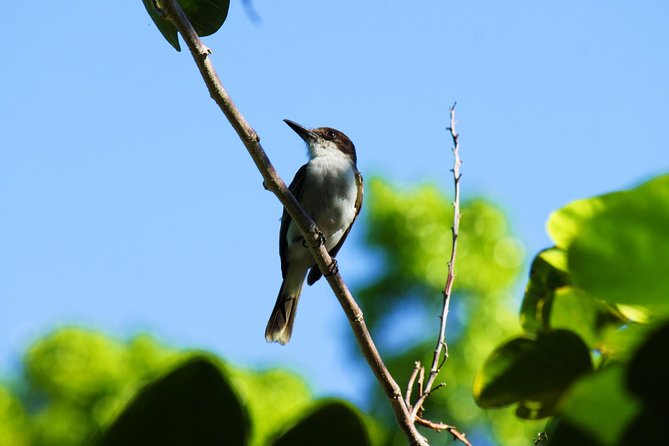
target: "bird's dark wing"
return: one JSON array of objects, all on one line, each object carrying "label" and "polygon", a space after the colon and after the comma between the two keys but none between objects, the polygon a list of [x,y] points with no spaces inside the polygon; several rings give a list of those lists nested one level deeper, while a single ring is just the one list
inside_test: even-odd
[{"label": "bird's dark wing", "polygon": [[[330,256],[334,258],[340,250],[361,210],[363,199],[363,179],[361,174],[356,170],[355,176],[358,193],[355,204],[355,215],[351,223],[342,236],[337,245],[332,248],[329,252]],[[317,265],[311,267],[307,280],[308,285],[312,285],[323,276]]]},{"label": "bird's dark wing", "polygon": [[[289,226],[292,220],[292,218],[284,207],[281,222],[279,240],[279,251],[281,262],[282,277],[285,278],[288,267],[286,256],[287,243],[286,238]],[[300,201],[303,182],[307,165],[305,163],[297,172],[289,186],[289,189],[298,201]]]}]

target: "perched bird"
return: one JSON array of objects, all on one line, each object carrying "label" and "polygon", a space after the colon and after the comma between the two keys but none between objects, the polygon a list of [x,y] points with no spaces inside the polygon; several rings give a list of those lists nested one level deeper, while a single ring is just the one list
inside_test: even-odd
[{"label": "perched bird", "polygon": [[[286,124],[292,128],[306,143],[309,157],[309,161],[299,169],[289,187],[291,191],[306,212],[313,219],[323,236],[325,246],[333,259],[339,251],[361,209],[363,196],[363,180],[357,169],[355,147],[348,137],[338,130],[326,127],[311,129],[307,129],[292,121],[285,120]],[[267,342],[278,342],[285,345],[290,339],[296,314],[297,305],[306,275],[309,270],[307,283],[312,286],[322,275],[311,254],[303,237],[285,208],[282,216],[279,237],[279,248],[283,281],[273,310],[266,327],[265,336]]]}]

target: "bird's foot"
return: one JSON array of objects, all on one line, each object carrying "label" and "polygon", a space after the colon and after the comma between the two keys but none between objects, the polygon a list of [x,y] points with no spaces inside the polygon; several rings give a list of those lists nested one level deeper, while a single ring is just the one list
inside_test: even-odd
[{"label": "bird's foot", "polygon": [[[326,238],[324,234],[320,231],[318,231],[317,235],[317,239],[315,243],[312,247],[314,248],[318,248],[326,243]],[[304,238],[302,240],[302,245],[305,247],[309,247],[309,246]]]},{"label": "bird's foot", "polygon": [[325,277],[335,275],[339,272],[338,263],[336,259],[332,258],[332,263],[328,266],[328,270],[324,275]]}]

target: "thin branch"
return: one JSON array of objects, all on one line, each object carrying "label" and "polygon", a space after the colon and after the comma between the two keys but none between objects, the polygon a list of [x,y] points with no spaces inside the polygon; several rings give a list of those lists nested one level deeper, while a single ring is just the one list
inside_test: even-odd
[{"label": "thin branch", "polygon": [[448,425],[443,423],[430,421],[417,416],[415,421],[419,424],[429,428],[438,432],[445,430],[449,432],[455,439],[459,440],[463,443],[468,446],[472,446],[465,434],[458,431],[454,426]]},{"label": "thin branch", "polygon": [[412,373],[408,382],[405,398],[405,402],[407,407],[411,407],[411,396],[413,388],[415,384],[415,381],[419,372],[421,368],[420,362],[416,361],[415,364],[414,369]]},{"label": "thin branch", "polygon": [[213,100],[217,103],[247,149],[263,178],[265,187],[276,195],[281,203],[291,216],[305,239],[315,242],[308,244],[314,259],[325,276],[346,314],[362,353],[383,389],[389,400],[398,423],[407,436],[412,445],[426,446],[428,441],[419,434],[402,396],[401,390],[387,369],[373,341],[365,323],[362,312],[355,301],[339,273],[326,275],[332,260],[324,244],[318,244],[319,232],[314,222],[298,203],[272,165],[260,143],[260,138],[243,117],[222,85],[209,56],[211,52],[200,40],[188,19],[176,0],[161,0],[165,15],[175,26],[185,41],[192,55]]},{"label": "thin branch", "polygon": [[445,363],[448,356],[448,347],[445,340],[445,335],[451,297],[455,276],[455,262],[457,251],[457,243],[459,234],[460,212],[460,181],[461,175],[460,171],[461,161],[459,154],[459,137],[455,128],[455,103],[450,109],[450,125],[448,129],[453,141],[453,146],[452,150],[454,159],[452,171],[454,182],[454,198],[453,205],[454,211],[452,229],[452,244],[448,266],[447,278],[443,292],[443,304],[440,319],[440,328],[427,381],[424,388],[415,404],[411,410],[411,416],[418,421],[418,416],[427,397],[434,391],[443,386],[443,383],[433,388],[437,376]]},{"label": "thin branch", "polygon": [[444,341],[442,345],[443,347],[443,353],[442,358],[438,366],[439,371],[442,368],[446,361],[448,357],[448,346],[445,341]]},{"label": "thin branch", "polygon": [[429,390],[425,392],[428,396],[441,388],[446,386],[446,382],[442,382],[433,387]]}]

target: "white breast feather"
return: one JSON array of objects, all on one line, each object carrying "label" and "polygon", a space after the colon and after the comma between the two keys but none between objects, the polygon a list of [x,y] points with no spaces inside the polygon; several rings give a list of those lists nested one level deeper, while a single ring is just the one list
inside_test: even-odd
[{"label": "white breast feather", "polygon": [[[326,237],[326,248],[329,250],[336,246],[356,215],[355,204],[357,197],[357,187],[354,169],[348,156],[335,149],[324,147],[316,146],[310,148],[311,154],[315,155],[308,164],[304,182],[302,186],[303,190],[301,204],[305,211],[314,218],[316,224]],[[298,230],[292,223],[287,234],[288,243],[299,238]]]}]

